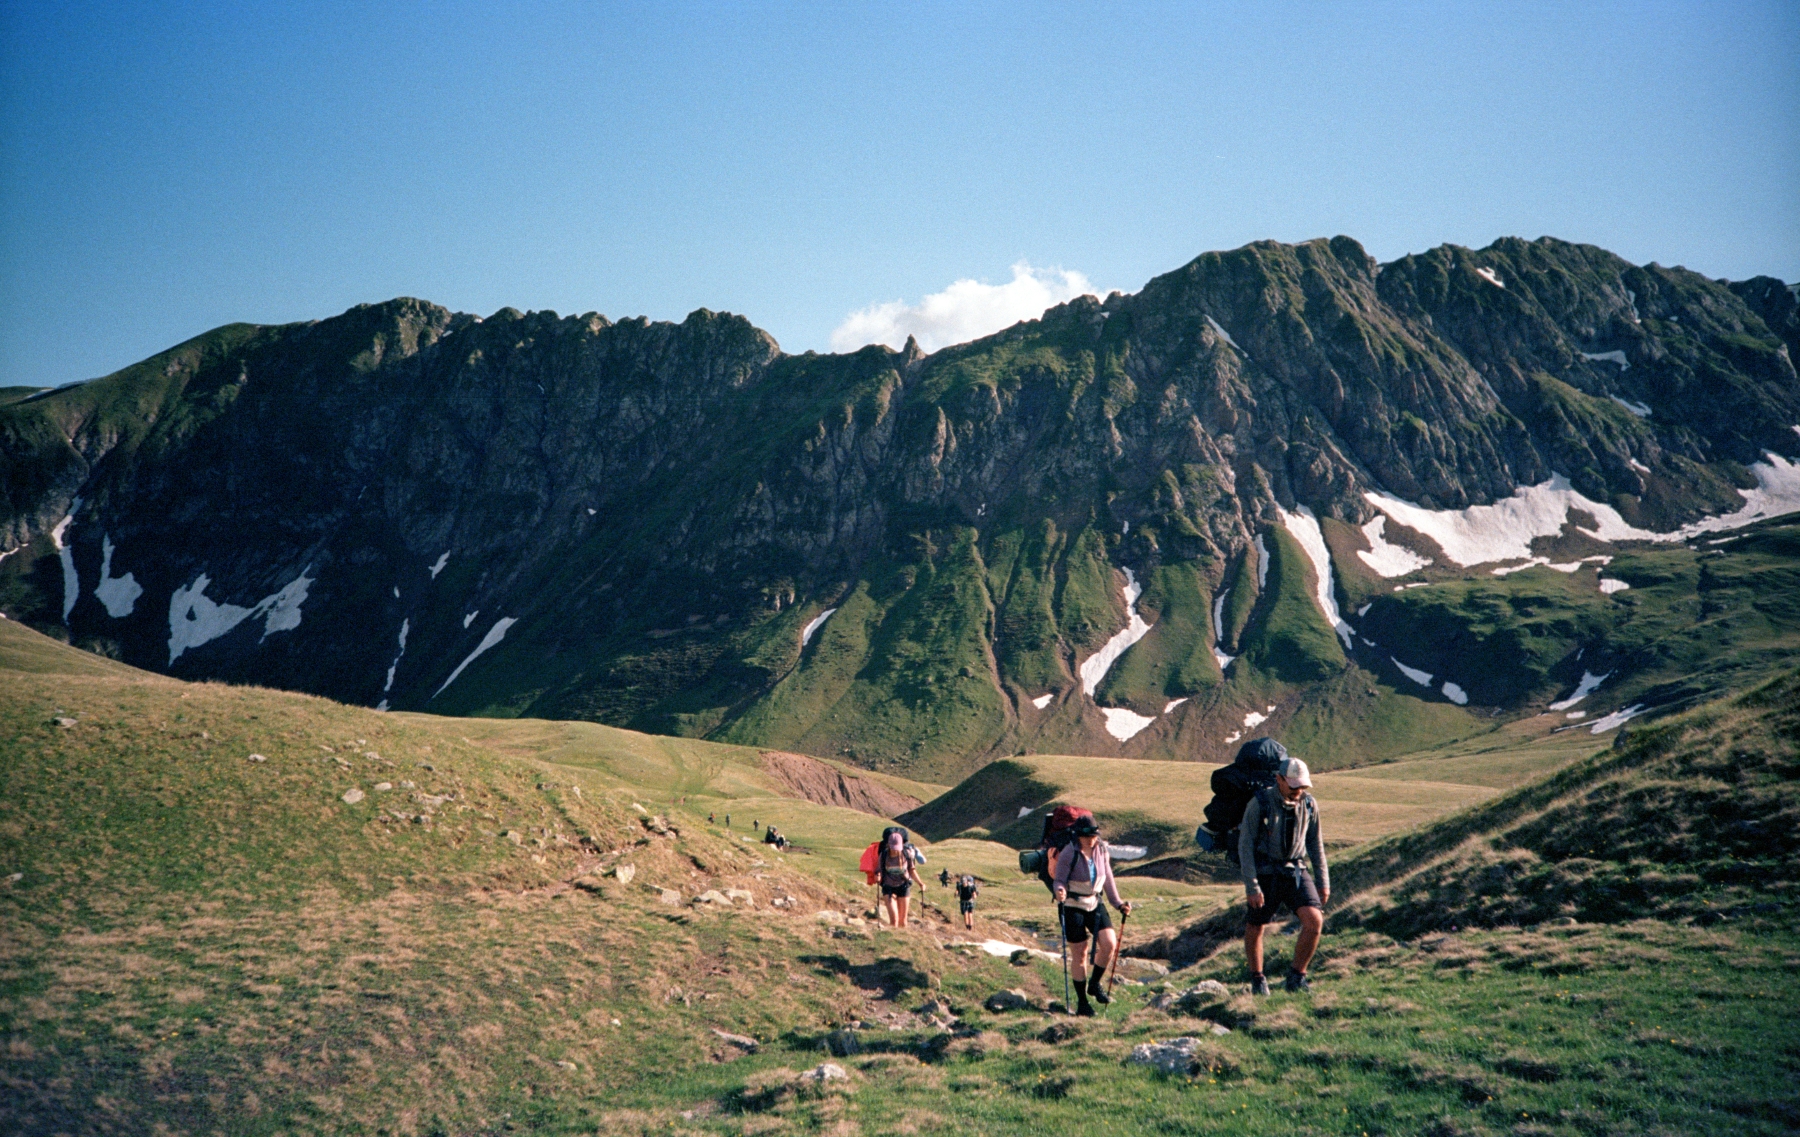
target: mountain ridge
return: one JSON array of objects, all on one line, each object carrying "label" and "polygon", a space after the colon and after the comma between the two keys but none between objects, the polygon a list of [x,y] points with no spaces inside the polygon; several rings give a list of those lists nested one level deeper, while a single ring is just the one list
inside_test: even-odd
[{"label": "mountain ridge", "polygon": [[[262,682],[393,708],[560,716],[809,751],[947,778],[1020,748],[1133,753],[1074,674],[1127,620],[1120,568],[1136,570],[1153,628],[1102,677],[1098,700],[1143,719],[1192,718],[1207,742],[1173,724],[1138,736],[1136,753],[1178,757],[1217,751],[1225,722],[1323,705],[1317,684],[1353,688],[1380,668],[1325,617],[1376,588],[1353,560],[1378,537],[1448,569],[1444,547],[1380,507],[1389,497],[1435,513],[1505,505],[1529,487],[1560,486],[1532,508],[1562,508],[1561,522],[1525,541],[1528,555],[1595,561],[1615,545],[1584,532],[1660,532],[1739,508],[1800,454],[1793,290],[1764,278],[1730,285],[1550,239],[1443,248],[1378,265],[1350,238],[1207,253],[1130,296],[1082,297],[994,335],[928,355],[873,346],[845,355],[787,354],[743,317],[700,309],[678,324],[502,310],[483,320],[406,298],[295,326],[228,325],[104,379],[0,408],[5,507],[0,608],[39,627],[175,675]],[[1373,709],[1413,731],[1469,730],[1446,711],[1396,706],[1383,686]]]}]

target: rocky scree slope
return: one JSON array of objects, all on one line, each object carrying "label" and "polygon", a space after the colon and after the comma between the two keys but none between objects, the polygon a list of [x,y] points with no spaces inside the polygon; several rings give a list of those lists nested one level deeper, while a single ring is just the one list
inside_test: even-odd
[{"label": "rocky scree slope", "polygon": [[[1232,726],[1364,683],[1380,661],[1354,639],[1343,572],[1388,578],[1471,565],[1453,535],[1460,512],[1495,504],[1531,515],[1513,555],[1587,553],[1745,507],[1744,490],[1774,510],[1800,445],[1794,290],[1766,277],[1734,285],[1550,239],[1443,248],[1382,266],[1344,237],[1207,254],[1130,296],[1082,297],[991,337],[926,356],[915,348],[790,356],[743,318],[699,310],[679,324],[503,310],[483,320],[405,298],[304,325],[223,327],[106,378],[0,405],[0,606],[8,614],[97,650],[177,675],[265,683],[388,708],[568,717],[836,755],[943,780],[1023,749],[1161,756],[1224,753]],[[1383,717],[1401,734],[1461,729],[1448,686]]]}]

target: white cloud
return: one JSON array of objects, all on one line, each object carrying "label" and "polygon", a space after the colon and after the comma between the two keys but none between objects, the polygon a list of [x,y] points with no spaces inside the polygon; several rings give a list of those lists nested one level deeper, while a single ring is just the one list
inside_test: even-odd
[{"label": "white cloud", "polygon": [[1022,260],[1012,266],[1013,279],[1005,284],[993,285],[972,279],[959,279],[941,292],[927,295],[915,306],[898,300],[870,306],[852,313],[831,333],[831,348],[838,352],[852,351],[871,343],[882,343],[899,350],[911,334],[926,352],[989,335],[1022,320],[1035,319],[1048,308],[1084,294],[1098,294],[1098,290],[1081,272],[1057,268],[1039,269]]}]

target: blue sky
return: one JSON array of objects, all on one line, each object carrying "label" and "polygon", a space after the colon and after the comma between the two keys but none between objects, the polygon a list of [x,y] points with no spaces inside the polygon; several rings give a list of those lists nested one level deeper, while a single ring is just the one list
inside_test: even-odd
[{"label": "blue sky", "polygon": [[66,5],[10,0],[0,7],[0,384],[56,384],[106,373],[223,322],[316,319],[360,302],[410,294],[484,315],[503,306],[676,319],[697,306],[742,312],[792,350],[826,349],[852,312],[903,301],[903,315],[960,279],[1133,289],[1209,249],[1349,233],[1383,260],[1445,242],[1478,246],[1504,235],[1554,235],[1717,276],[1800,278],[1800,5],[1786,3],[1134,5],[228,4]]}]

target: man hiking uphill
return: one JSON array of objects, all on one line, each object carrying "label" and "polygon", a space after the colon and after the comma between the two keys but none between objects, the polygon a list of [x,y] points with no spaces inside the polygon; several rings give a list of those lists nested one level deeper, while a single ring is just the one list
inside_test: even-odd
[{"label": "man hiking uphill", "polygon": [[[1323,923],[1322,908],[1330,893],[1328,868],[1309,771],[1303,760],[1289,757],[1282,760],[1272,788],[1259,789],[1245,807],[1238,838],[1239,859],[1247,894],[1248,913],[1244,941],[1253,994],[1266,996],[1270,991],[1263,970],[1263,940],[1266,926],[1284,904],[1292,910],[1301,926],[1284,988],[1292,993],[1311,989],[1305,973],[1319,941]],[[1302,857],[1311,862],[1310,873]]]},{"label": "man hiking uphill", "polygon": [[[1092,817],[1083,817],[1074,826],[1075,839],[1059,851],[1052,872],[1053,893],[1059,906],[1064,935],[1071,949],[1070,965],[1078,996],[1077,1015],[1092,1017],[1095,1013],[1089,997],[1104,1003],[1111,1002],[1100,982],[1108,966],[1114,963],[1119,939],[1102,900],[1102,896],[1123,914],[1131,912],[1131,904],[1121,899],[1111,866],[1110,853]],[[1096,944],[1093,974],[1088,974],[1086,945],[1091,934]]]}]

